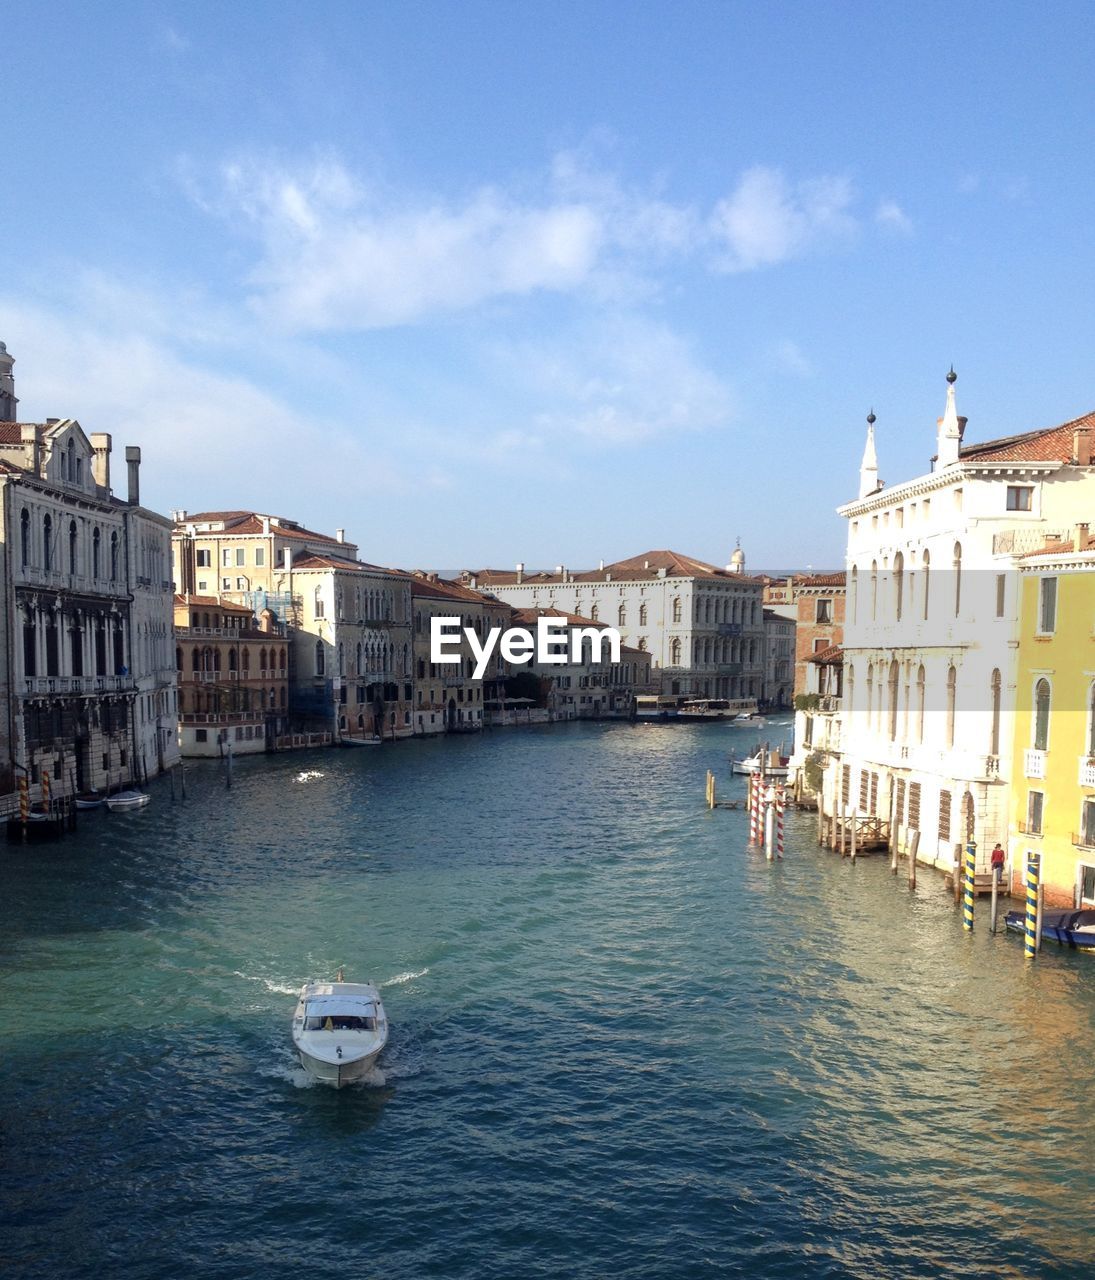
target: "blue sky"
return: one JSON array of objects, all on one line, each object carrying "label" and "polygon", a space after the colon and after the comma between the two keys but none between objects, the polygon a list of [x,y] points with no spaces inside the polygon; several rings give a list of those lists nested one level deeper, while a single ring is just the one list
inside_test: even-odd
[{"label": "blue sky", "polygon": [[892,483],[927,469],[952,360],[971,439],[1051,425],[1093,409],[1095,21],[1090,5],[664,4],[401,4],[9,6],[2,17],[5,68],[0,335],[15,356],[21,418],[68,416],[144,448],[143,500],[164,510],[255,506],[353,536],[367,560],[410,566],[591,565],[662,545],[724,564],[739,534],[751,568],[842,563],[844,528],[832,508],[854,495],[867,410],[876,410],[881,474]]}]

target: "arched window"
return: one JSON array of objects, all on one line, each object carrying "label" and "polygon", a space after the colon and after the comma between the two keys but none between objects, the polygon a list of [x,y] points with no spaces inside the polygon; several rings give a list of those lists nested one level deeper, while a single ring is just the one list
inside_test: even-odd
[{"label": "arched window", "polygon": [[20,517],[20,533],[21,564],[24,569],[29,565],[30,553],[30,519],[28,510],[23,507]]},{"label": "arched window", "polygon": [[889,672],[889,712],[890,720],[889,729],[891,741],[897,741],[898,707],[899,667],[896,659],[891,661]]},{"label": "arched window", "polygon": [[953,565],[955,592],[954,597],[954,617],[959,617],[961,601],[961,581],[962,559],[962,549],[960,543],[956,542],[954,546],[953,559]]},{"label": "arched window", "polygon": [[117,581],[118,573],[118,536],[116,530],[111,534],[110,557],[110,581]]},{"label": "arched window", "polygon": [[957,675],[953,665],[948,668],[947,681],[945,741],[948,749],[954,747],[955,724],[956,692]]},{"label": "arched window", "polygon": [[647,640],[645,636],[639,638],[638,644],[638,648],[640,652],[647,652]]},{"label": "arched window", "polygon": [[648,610],[647,604],[644,602],[640,604],[639,613],[639,627],[647,626]]},{"label": "arched window", "polygon": [[869,662],[867,670],[866,689],[867,693],[866,706],[867,720],[866,720],[868,731],[873,727],[874,703],[874,673],[873,664]]},{"label": "arched window", "polygon": [[77,574],[77,523],[73,520],[69,522],[68,539],[68,572],[72,575]]},{"label": "arched window", "polygon": [[181,672],[183,669],[183,663],[181,647],[176,646],[176,669]]},{"label": "arched window", "polygon": [[923,744],[924,736],[926,693],[926,678],[924,665],[919,665],[917,675],[917,741]]},{"label": "arched window", "polygon": [[201,665],[199,649],[196,646],[192,651],[192,671],[197,672],[201,670]]},{"label": "arched window", "polygon": [[337,653],[338,659],[338,673],[340,676],[345,674],[345,658],[344,643],[339,641]]},{"label": "arched window", "polygon": [[101,537],[99,528],[95,527],[93,531],[92,542],[92,576],[96,579],[100,576],[101,562]]},{"label": "arched window", "polygon": [[679,597],[674,597],[672,604],[672,623],[679,624],[682,619],[682,612],[681,601]]},{"label": "arched window", "polygon": [[592,603],[590,614],[590,619],[595,622],[599,620],[599,607],[597,603]]},{"label": "arched window", "polygon": [[260,672],[264,675],[268,668],[267,651],[264,647],[260,649]]},{"label": "arched window", "polygon": [[1048,737],[1051,693],[1050,684],[1045,678],[1040,678],[1035,686],[1034,707],[1035,711],[1033,728],[1034,732],[1033,748],[1044,751],[1048,749]]},{"label": "arched window", "polygon": [[622,627],[626,626],[626,604],[620,603],[618,610],[618,626]]},{"label": "arched window", "polygon": [[235,673],[238,669],[238,653],[235,647],[231,647],[228,652],[228,670]]},{"label": "arched window", "polygon": [[994,669],[991,678],[991,720],[990,743],[990,754],[998,757],[1000,750],[1001,689],[1001,674],[998,669]]},{"label": "arched window", "polygon": [[67,478],[71,481],[76,480],[75,453],[74,441],[70,435],[67,446],[67,467],[62,469],[67,473]]},{"label": "arched window", "polygon": [[53,538],[52,519],[50,515],[46,514],[43,520],[43,537],[44,567],[47,571],[53,568]]},{"label": "arched window", "polygon": [[902,552],[895,555],[893,567],[894,600],[895,608],[895,620],[900,621],[902,617],[903,597],[904,584],[903,579],[903,569],[904,565]]},{"label": "arched window", "polygon": [[362,646],[360,642],[357,642],[356,646],[355,663],[355,672],[359,677],[363,671],[362,662]]},{"label": "arched window", "polygon": [[679,637],[674,637],[670,644],[670,665],[675,666],[679,666],[681,662],[681,641]]},{"label": "arched window", "polygon": [[244,679],[248,678],[250,669],[250,653],[249,648],[245,646],[242,650],[242,668]]},{"label": "arched window", "polygon": [[286,672],[286,652],[285,648],[281,648],[279,652],[279,668],[281,672]]},{"label": "arched window", "polygon": [[854,624],[857,620],[858,588],[858,568],[853,566],[851,572],[851,619]]},{"label": "arched window", "polygon": [[877,615],[877,596],[878,574],[877,561],[872,561],[871,570],[871,620],[875,622]]},{"label": "arched window", "polygon": [[315,645],[314,660],[314,670],[317,677],[325,675],[325,653],[324,646],[322,641],[317,641]]},{"label": "arched window", "polygon": [[929,616],[930,594],[930,556],[929,551],[925,549],[923,556],[923,574],[922,578],[923,584],[922,588],[923,598],[923,617],[926,621]]},{"label": "arched window", "polygon": [[855,688],[854,667],[850,663],[846,670],[844,679],[845,687],[845,703],[849,717],[854,713],[854,694]]}]

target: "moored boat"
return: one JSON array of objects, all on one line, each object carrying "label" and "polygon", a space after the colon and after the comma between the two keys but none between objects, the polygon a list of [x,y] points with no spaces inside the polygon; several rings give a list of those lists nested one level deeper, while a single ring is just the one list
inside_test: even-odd
[{"label": "moored boat", "polygon": [[91,791],[78,794],[75,798],[75,807],[79,810],[88,810],[98,808],[103,806],[106,799],[105,795],[96,791]]},{"label": "moored boat", "polygon": [[124,811],[141,808],[149,803],[151,797],[146,793],[134,790],[125,790],[105,798],[106,807],[112,811]]},{"label": "moored boat", "polygon": [[[768,760],[764,764],[763,772],[766,777],[776,779],[786,778],[789,773],[789,758],[770,751]],[[761,771],[762,759],[763,752],[758,752],[753,755],[739,760],[731,756],[731,773],[743,775],[755,774]]]},{"label": "moored boat", "polygon": [[[1095,951],[1095,908],[1055,910],[1043,911],[1042,930],[1042,941],[1053,941],[1073,949]],[[1020,933],[1025,932],[1025,910],[1009,911],[1005,917],[1005,924],[1008,930]]]},{"label": "moored boat", "polygon": [[693,699],[683,703],[680,707],[678,713],[679,718],[687,720],[733,720],[737,717],[738,713],[726,699]]},{"label": "moored boat", "polygon": [[292,1038],[304,1069],[317,1081],[340,1088],[361,1080],[374,1065],[388,1038],[388,1023],[378,991],[372,983],[346,983],[340,970],[335,982],[308,981],[302,987],[292,1025]]},{"label": "moored boat", "polygon": [[379,746],[382,745],[382,740],[378,735],[374,735],[366,738],[357,738],[344,736],[339,739],[339,746],[345,748],[355,748]]}]

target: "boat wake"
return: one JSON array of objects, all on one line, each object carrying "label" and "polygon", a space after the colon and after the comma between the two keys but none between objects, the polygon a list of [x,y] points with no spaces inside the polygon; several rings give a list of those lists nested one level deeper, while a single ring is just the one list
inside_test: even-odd
[{"label": "boat wake", "polygon": [[294,986],[272,980],[262,976],[247,974],[241,971],[234,970],[233,975],[246,980],[261,982],[269,992],[284,995],[298,995],[300,986]]},{"label": "boat wake", "polygon": [[418,971],[407,971],[396,975],[378,984],[382,988],[405,984],[418,978],[426,976],[430,971],[428,967]]},{"label": "boat wake", "polygon": [[306,770],[299,773],[296,777],[297,782],[307,782],[322,778],[326,775],[321,771],[315,770]]}]

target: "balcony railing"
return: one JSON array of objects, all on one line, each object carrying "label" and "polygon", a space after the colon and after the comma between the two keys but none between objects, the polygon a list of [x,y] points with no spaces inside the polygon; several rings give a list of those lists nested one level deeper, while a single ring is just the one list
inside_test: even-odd
[{"label": "balcony railing", "polygon": [[1089,755],[1079,756],[1078,779],[1078,785],[1095,789],[1095,757]]},{"label": "balcony railing", "polygon": [[1024,776],[1029,779],[1044,779],[1046,775],[1046,752],[1039,749],[1027,749],[1024,753]]},{"label": "balcony railing", "polygon": [[1083,832],[1079,833],[1072,833],[1071,838],[1071,843],[1078,848],[1091,849],[1095,848],[1095,832]]},{"label": "balcony railing", "polygon": [[133,689],[135,685],[133,678],[119,675],[105,676],[68,676],[25,677],[24,681],[25,695],[30,696],[48,694],[77,694],[90,695],[107,692],[119,692]]}]

